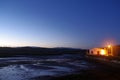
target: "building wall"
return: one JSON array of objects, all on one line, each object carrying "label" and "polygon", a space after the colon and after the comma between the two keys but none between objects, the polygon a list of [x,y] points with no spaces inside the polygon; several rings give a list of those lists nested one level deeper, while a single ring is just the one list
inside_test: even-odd
[{"label": "building wall", "polygon": [[120,56],[120,46],[113,46],[112,48],[112,52],[114,56]]},{"label": "building wall", "polygon": [[89,52],[90,55],[100,55],[101,48],[92,48],[94,49],[90,49]]},{"label": "building wall", "polygon": [[120,56],[120,46],[113,46],[110,48],[107,47],[103,48],[94,48],[89,50],[89,55],[101,55],[100,52],[101,54],[101,50],[105,50],[106,54],[106,56]]}]

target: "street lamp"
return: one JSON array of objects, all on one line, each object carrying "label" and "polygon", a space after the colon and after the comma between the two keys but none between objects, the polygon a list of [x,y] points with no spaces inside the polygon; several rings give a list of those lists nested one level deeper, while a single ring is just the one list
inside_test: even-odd
[{"label": "street lamp", "polygon": [[111,48],[111,45],[108,45],[108,48]]}]

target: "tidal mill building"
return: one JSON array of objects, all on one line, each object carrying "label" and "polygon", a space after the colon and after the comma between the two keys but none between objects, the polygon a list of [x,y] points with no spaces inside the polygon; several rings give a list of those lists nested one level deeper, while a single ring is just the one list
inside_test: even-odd
[{"label": "tidal mill building", "polygon": [[89,50],[88,55],[95,55],[98,56],[96,55],[107,56],[120,56],[120,45],[113,46],[109,45],[107,47],[99,48],[93,48]]}]

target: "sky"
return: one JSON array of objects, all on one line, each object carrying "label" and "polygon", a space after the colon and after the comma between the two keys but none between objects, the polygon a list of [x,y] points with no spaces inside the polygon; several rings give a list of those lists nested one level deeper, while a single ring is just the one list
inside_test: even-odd
[{"label": "sky", "polygon": [[0,0],[0,46],[12,46],[10,47],[19,46],[29,46],[50,47],[62,47],[83,48],[88,48],[97,47],[103,45],[103,43],[108,42],[112,43],[113,42],[117,44],[120,44],[120,1],[118,0]]}]

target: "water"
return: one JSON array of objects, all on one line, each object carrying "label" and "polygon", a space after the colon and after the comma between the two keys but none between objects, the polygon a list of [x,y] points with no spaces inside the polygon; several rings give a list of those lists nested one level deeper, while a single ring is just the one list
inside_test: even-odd
[{"label": "water", "polygon": [[4,58],[0,58],[0,63],[1,67],[0,68],[0,80],[29,80],[37,77],[48,76],[58,76],[70,74],[75,73],[78,71],[85,69],[87,69],[95,66],[93,66],[93,65],[89,63],[85,60],[84,59],[81,55],[77,54],[71,55],[73,54],[65,54],[63,55],[46,56],[33,56],[35,57],[29,56],[12,57]]}]

